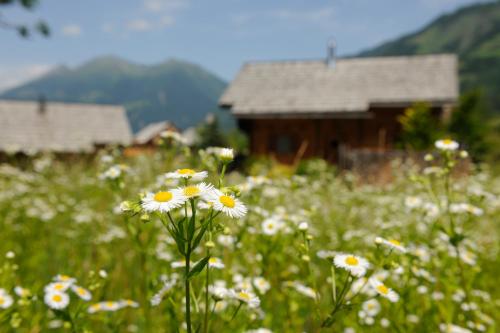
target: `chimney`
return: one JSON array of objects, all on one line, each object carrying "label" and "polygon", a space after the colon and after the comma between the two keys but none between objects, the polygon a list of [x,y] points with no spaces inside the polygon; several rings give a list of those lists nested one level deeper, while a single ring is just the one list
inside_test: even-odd
[{"label": "chimney", "polygon": [[327,66],[331,68],[335,68],[336,64],[336,42],[334,38],[330,38],[328,41],[327,46],[327,57],[326,62]]},{"label": "chimney", "polygon": [[44,95],[42,94],[41,94],[38,99],[38,111],[40,115],[44,115],[46,112],[46,99]]}]

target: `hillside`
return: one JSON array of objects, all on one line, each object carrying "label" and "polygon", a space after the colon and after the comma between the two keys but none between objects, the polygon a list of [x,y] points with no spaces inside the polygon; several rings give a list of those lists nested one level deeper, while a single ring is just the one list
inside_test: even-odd
[{"label": "hillside", "polygon": [[149,123],[167,119],[173,121],[178,127],[183,128],[195,125],[204,119],[207,113],[215,112],[222,116],[222,122],[226,126],[232,122],[227,112],[220,110],[217,105],[217,100],[226,86],[225,82],[197,65],[177,60],[171,60],[158,64],[150,66],[135,64],[120,58],[111,56],[107,56],[94,59],[76,68],[72,69],[62,66],[57,68],[40,78],[5,92],[0,97],[12,99],[38,99],[42,94],[49,100],[69,102],[116,104],[125,105],[133,130],[136,131]]},{"label": "hillside", "polygon": [[360,56],[373,56],[406,55],[438,53],[454,53],[459,54],[461,87],[462,92],[479,86],[484,92],[490,107],[496,113],[500,115],[500,1],[490,3],[474,5],[462,8],[452,13],[440,17],[420,30],[361,53]]}]

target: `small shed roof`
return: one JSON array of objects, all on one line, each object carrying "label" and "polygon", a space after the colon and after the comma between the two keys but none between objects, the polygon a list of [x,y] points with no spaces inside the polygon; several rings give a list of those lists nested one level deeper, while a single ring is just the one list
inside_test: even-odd
[{"label": "small shed roof", "polygon": [[135,135],[134,142],[137,144],[145,144],[149,142],[155,138],[163,131],[174,128],[176,127],[169,121],[160,121],[162,122],[157,122],[149,124],[143,128]]},{"label": "small shed roof", "polygon": [[16,151],[31,152],[44,151],[67,152],[86,152],[93,151],[96,145],[104,145],[111,144],[128,145],[132,139],[131,131],[124,108],[120,106],[88,104],[76,104],[53,102],[22,101],[0,100],[0,151]]},{"label": "small shed roof", "polygon": [[436,104],[454,102],[458,96],[458,86],[457,59],[454,54],[435,55],[337,59],[334,66],[329,66],[325,60],[309,61],[258,62],[245,64],[235,79],[229,86],[220,99],[220,106],[231,108],[235,116],[250,116],[313,113],[350,113],[367,111],[372,104],[408,103],[419,101],[426,101]]}]

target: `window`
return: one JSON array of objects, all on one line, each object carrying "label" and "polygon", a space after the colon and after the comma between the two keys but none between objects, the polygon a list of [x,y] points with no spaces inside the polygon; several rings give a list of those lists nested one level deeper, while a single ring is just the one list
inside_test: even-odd
[{"label": "window", "polygon": [[275,149],[276,153],[281,154],[289,154],[294,152],[294,146],[293,141],[291,137],[286,135],[281,135],[276,138],[275,145]]}]

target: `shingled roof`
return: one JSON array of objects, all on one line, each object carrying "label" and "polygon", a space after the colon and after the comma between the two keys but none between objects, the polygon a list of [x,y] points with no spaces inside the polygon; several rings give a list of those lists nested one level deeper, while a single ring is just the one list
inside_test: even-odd
[{"label": "shingled roof", "polygon": [[221,106],[230,108],[235,116],[248,116],[275,115],[366,112],[371,105],[384,104],[400,104],[424,101],[439,105],[456,101],[458,94],[457,59],[453,54],[437,55],[337,59],[334,67],[329,66],[325,60],[310,61],[257,62],[245,64],[237,76],[221,97],[219,102]]},{"label": "shingled roof", "polygon": [[160,121],[162,122],[157,122],[149,124],[143,128],[135,135],[134,142],[137,144],[145,144],[156,138],[162,132],[169,129],[173,129],[176,127],[169,121]]},{"label": "shingled roof", "polygon": [[120,106],[85,104],[74,104],[50,102],[42,103],[31,101],[20,101],[0,100],[0,151],[13,151],[32,152],[43,151],[66,152],[86,152],[93,151],[96,145],[103,145],[112,144],[127,145],[132,141],[132,135],[124,108]]}]

